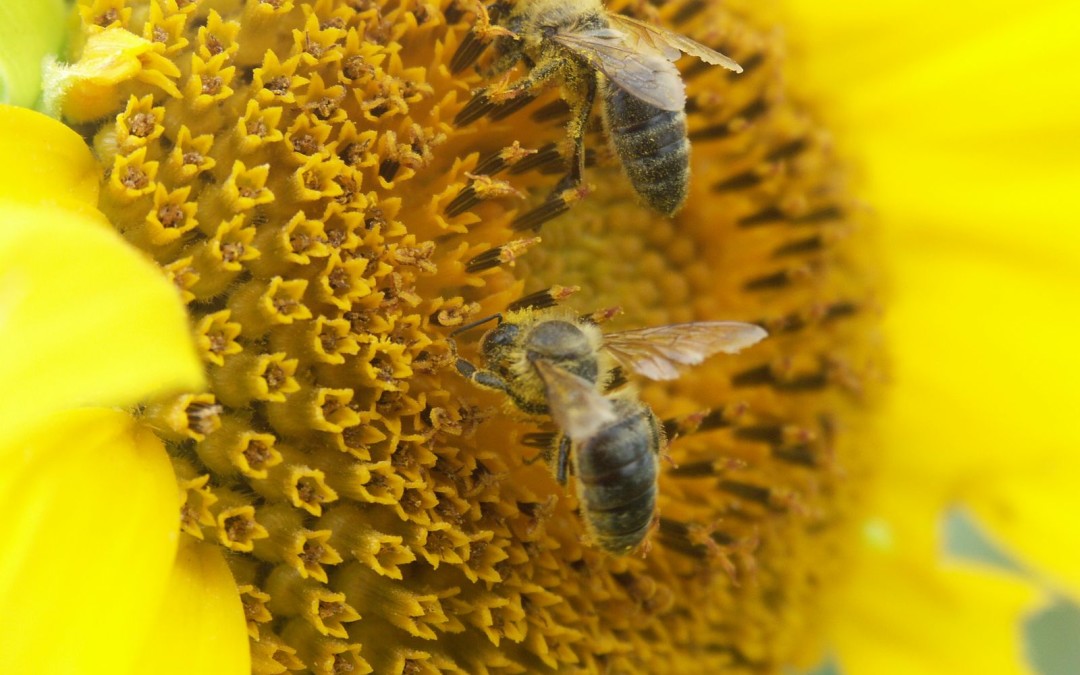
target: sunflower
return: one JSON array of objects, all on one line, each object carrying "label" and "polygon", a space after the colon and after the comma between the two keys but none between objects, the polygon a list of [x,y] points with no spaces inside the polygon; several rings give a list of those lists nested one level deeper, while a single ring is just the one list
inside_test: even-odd
[{"label": "sunflower", "polygon": [[[43,328],[6,321],[4,342],[25,370],[13,371],[3,446],[13,466],[4,494],[21,535],[5,540],[3,611],[42,618],[21,623],[19,657],[62,668],[244,672],[285,672],[770,672],[813,665],[827,652],[849,672],[1021,672],[1020,621],[1035,604],[1030,577],[942,555],[936,531],[945,508],[966,504],[1062,589],[1072,588],[1073,560],[1039,541],[1066,474],[1058,435],[1018,459],[1019,431],[992,426],[967,390],[986,361],[1021,378],[1014,335],[1006,345],[962,289],[1002,291],[985,251],[945,235],[959,206],[912,213],[890,185],[908,187],[927,158],[859,106],[867,60],[837,76],[837,63],[801,56],[789,64],[772,18],[750,4],[613,2],[610,6],[677,29],[741,61],[742,75],[686,64],[694,160],[688,206],[670,221],[640,205],[596,128],[587,133],[588,167],[582,187],[550,193],[562,172],[565,107],[556,93],[476,110],[491,29],[478,2],[84,1],[69,63],[50,70],[45,97],[91,144],[28,113],[8,112],[23,142],[5,148],[13,189],[10,259],[31,266],[24,275],[61,298],[87,332],[60,344]],[[674,437],[660,481],[660,520],[647,556],[614,557],[592,546],[570,496],[517,446],[537,443],[536,424],[458,377],[446,337],[465,322],[508,309],[556,305],[608,320],[603,329],[710,319],[752,320],[772,333],[760,347],[699,366],[671,385],[648,385],[640,392]],[[881,217],[854,198],[837,157],[865,149],[908,160],[863,185]],[[61,550],[82,538],[88,551],[125,547],[84,571],[95,593],[59,593]],[[836,143],[810,105],[840,86]],[[79,283],[56,276],[56,241],[82,254]],[[836,45],[847,44],[794,4],[786,21]],[[106,444],[156,464],[151,470],[93,461]],[[97,383],[58,397],[49,362]],[[86,243],[73,230],[108,235],[106,221],[137,249]],[[132,487],[85,480],[120,466]],[[55,496],[57,519],[37,519],[40,492]],[[66,162],[24,170],[42,147]],[[1031,9],[1027,30],[1066,23]],[[927,336],[958,351],[944,369]],[[26,315],[54,330],[48,301]],[[950,423],[942,433],[925,413],[948,408]],[[129,406],[127,413],[85,409],[88,404]],[[43,180],[47,201],[21,184]],[[879,266],[883,259],[894,267],[889,291]],[[926,246],[951,245],[952,262]],[[836,54],[807,41],[806,54]],[[88,289],[85,301],[56,289]],[[189,334],[201,361],[193,372]],[[113,510],[92,516],[87,501]],[[462,353],[478,358],[465,333]]]}]

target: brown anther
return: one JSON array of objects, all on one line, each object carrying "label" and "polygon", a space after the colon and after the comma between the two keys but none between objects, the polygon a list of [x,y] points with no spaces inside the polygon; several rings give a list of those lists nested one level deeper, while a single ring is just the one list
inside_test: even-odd
[{"label": "brown anther", "polygon": [[201,94],[212,96],[220,94],[223,83],[223,79],[219,76],[212,76],[202,75]]},{"label": "brown anther", "polygon": [[132,135],[140,138],[144,138],[150,135],[153,131],[157,123],[156,117],[150,113],[142,112],[138,112],[128,118],[127,123],[129,131]]},{"label": "brown anther", "polygon": [[244,449],[243,454],[248,464],[253,470],[258,471],[262,469],[265,464],[272,456],[269,447],[261,441],[255,440],[251,440]]},{"label": "brown anther", "polygon": [[333,180],[342,190],[341,194],[333,199],[340,204],[349,204],[359,192],[359,187],[356,181],[350,176],[339,175],[334,177]]},{"label": "brown anther", "polygon": [[94,18],[94,23],[101,27],[107,27],[114,23],[119,21],[119,11],[115,8],[111,8]]},{"label": "brown anther", "polygon": [[341,73],[347,78],[351,80],[358,80],[364,77],[369,77],[375,74],[375,68],[369,65],[365,62],[364,57],[358,54],[346,57],[341,64]]},{"label": "brown anther", "polygon": [[358,167],[364,159],[364,155],[370,146],[370,141],[354,142],[348,144],[342,149],[338,153],[339,158],[347,165],[353,167]]},{"label": "brown anther", "polygon": [[269,130],[265,122],[261,119],[256,120],[246,123],[247,133],[263,139],[268,134]]},{"label": "brown anther", "polygon": [[291,142],[294,150],[301,154],[310,156],[314,154],[320,149],[320,145],[318,141],[313,135],[306,133],[302,133],[296,135],[291,138]]},{"label": "brown anther", "polygon": [[227,263],[232,263],[242,258],[247,248],[241,242],[231,242],[222,245],[221,250],[222,260]]},{"label": "brown anther", "polygon": [[168,228],[173,228],[182,224],[185,220],[185,214],[183,210],[178,204],[166,204],[159,208],[157,215],[158,219],[163,227]]},{"label": "brown anther", "polygon": [[305,40],[304,51],[311,56],[317,59],[321,58],[325,51],[322,45],[315,41],[311,40],[310,36],[305,36]]},{"label": "brown anther", "polygon": [[266,82],[264,86],[265,89],[278,96],[282,96],[288,92],[291,85],[291,80],[289,77],[282,75],[273,78]]},{"label": "brown anther", "polygon": [[395,260],[401,265],[415,267],[426,273],[433,273],[437,271],[435,264],[431,262],[431,258],[435,251],[435,243],[431,241],[427,241],[416,247],[406,247],[398,248],[394,253]]},{"label": "brown anther", "polygon": [[276,391],[287,381],[288,375],[276,364],[271,364],[264,372],[263,377],[270,391]]},{"label": "brown anther", "polygon": [[[310,565],[318,563],[322,558],[326,551],[322,543],[316,540],[306,540],[302,548],[302,551],[299,556],[300,560],[306,565]],[[334,613],[340,610],[340,605],[337,603],[324,603],[320,602],[320,616],[325,618],[334,614],[323,614],[323,605],[336,605],[337,609]]]},{"label": "brown anther", "polygon": [[305,477],[297,481],[297,493],[299,500],[307,504],[317,504],[321,503],[319,488],[312,479]]},{"label": "brown anther", "polygon": [[132,166],[126,166],[124,174],[121,178],[121,183],[127,188],[137,190],[145,189],[149,183],[149,179],[145,172]]},{"label": "brown anther", "polygon": [[207,50],[212,55],[216,55],[221,53],[224,51],[224,47],[220,40],[214,34],[207,34],[203,43]]},{"label": "brown anther", "polygon": [[322,120],[328,120],[339,108],[340,100],[329,97],[321,97],[307,104],[305,108],[314,112],[317,117]]},{"label": "brown anther", "polygon": [[244,515],[236,515],[226,519],[224,524],[226,533],[228,537],[231,541],[238,542],[244,541],[255,528],[255,523],[249,518]]}]

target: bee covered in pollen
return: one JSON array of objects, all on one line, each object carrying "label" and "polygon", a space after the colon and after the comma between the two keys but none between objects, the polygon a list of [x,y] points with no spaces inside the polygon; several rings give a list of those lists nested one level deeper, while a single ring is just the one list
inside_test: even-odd
[{"label": "bee covered in pollen", "polygon": [[[559,430],[552,446],[545,451],[559,484],[566,485],[571,469],[576,477],[576,489],[585,525],[592,543],[613,554],[623,555],[637,547],[645,538],[655,518],[659,455],[665,443],[662,425],[649,406],[639,399],[634,388],[621,378],[618,371],[623,368],[657,381],[678,378],[680,365],[694,365],[719,352],[735,353],[763,339],[767,333],[757,325],[738,322],[695,322],[603,334],[595,323],[549,310],[526,309],[492,317],[500,323],[482,337],[480,350],[485,369],[457,357],[456,370],[478,386],[504,392],[515,407],[531,415],[549,415]],[[461,328],[456,333],[477,326],[479,322]]]},{"label": "bee covered in pollen", "polygon": [[604,122],[611,143],[633,188],[647,205],[665,215],[674,215],[684,203],[689,189],[689,145],[685,112],[686,94],[683,79],[673,62],[684,53],[739,73],[743,69],[730,58],[678,33],[623,15],[607,12],[599,0],[530,0],[519,2],[510,11],[497,4],[495,15],[506,29],[495,38],[496,59],[491,68],[492,76],[507,72],[522,60],[530,67],[527,76],[509,85],[481,90],[454,120],[459,125],[474,121],[501,103],[536,94],[554,83],[560,83],[562,97],[571,107],[567,133],[570,145],[569,173],[557,186],[552,196],[581,184],[585,161],[584,136],[596,95],[601,94]]}]

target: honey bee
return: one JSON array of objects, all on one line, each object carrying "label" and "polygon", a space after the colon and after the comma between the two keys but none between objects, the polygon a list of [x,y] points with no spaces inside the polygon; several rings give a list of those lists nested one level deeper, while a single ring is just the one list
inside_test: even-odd
[{"label": "honey bee", "polygon": [[595,323],[543,310],[527,309],[493,317],[500,323],[482,337],[480,349],[486,368],[481,369],[463,358],[455,359],[458,372],[479,386],[504,392],[515,407],[531,415],[549,415],[560,432],[547,454],[559,485],[566,485],[572,464],[583,519],[591,541],[616,556],[630,552],[644,540],[655,517],[659,457],[665,441],[662,425],[649,406],[640,400],[632,386],[619,381],[620,367],[657,381],[678,378],[680,365],[694,365],[719,352],[735,353],[763,339],[767,333],[757,325],[738,322],[694,322],[603,334]]},{"label": "honey bee", "polygon": [[569,173],[557,187],[555,193],[580,184],[584,167],[584,135],[595,97],[601,91],[604,122],[613,147],[635,191],[652,208],[669,217],[679,210],[687,197],[689,185],[689,145],[685,112],[685,85],[673,62],[685,53],[736,72],[743,70],[734,60],[684,36],[655,25],[605,10],[600,0],[522,0],[506,18],[504,28],[512,34],[496,37],[495,46],[498,56],[492,67],[493,76],[508,71],[522,59],[530,68],[528,75],[501,91],[481,93],[476,100],[494,104],[535,93],[556,82],[561,83],[562,96],[572,110],[567,132],[572,148]]}]

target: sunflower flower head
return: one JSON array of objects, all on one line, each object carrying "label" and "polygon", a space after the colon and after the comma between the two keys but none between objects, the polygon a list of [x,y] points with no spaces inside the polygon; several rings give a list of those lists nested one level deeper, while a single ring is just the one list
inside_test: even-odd
[{"label": "sunflower flower head", "polygon": [[[780,43],[735,4],[612,2],[610,6],[674,28],[739,60],[743,74],[693,64],[684,69],[694,161],[687,207],[671,220],[640,205],[597,129],[589,131],[585,185],[545,198],[563,171],[565,105],[556,91],[475,111],[470,91],[490,84],[472,65],[496,29],[476,2],[254,0],[230,2],[82,0],[78,10],[84,34],[71,65],[58,67],[51,85],[60,110],[91,142],[103,172],[99,207],[125,238],[151,256],[183,295],[210,389],[146,405],[139,413],[166,443],[181,492],[180,531],[226,550],[244,607],[254,672],[659,672],[770,672],[819,657],[818,616],[829,611],[828,591],[846,572],[876,468],[863,417],[879,380],[876,286],[860,208],[847,196],[826,135],[785,92]],[[544,307],[558,300],[585,314],[622,307],[605,329],[715,319],[747,320],[768,328],[770,340],[742,355],[713,359],[676,382],[642,390],[673,438],[660,481],[659,519],[647,556],[613,557],[590,544],[572,497],[520,445],[536,427],[454,373],[448,333],[474,319],[520,306]],[[476,354],[464,335],[462,353]]]}]

